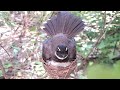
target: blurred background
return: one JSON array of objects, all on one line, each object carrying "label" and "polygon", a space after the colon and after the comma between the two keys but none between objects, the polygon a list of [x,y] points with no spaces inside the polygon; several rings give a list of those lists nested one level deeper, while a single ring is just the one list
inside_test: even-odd
[{"label": "blurred background", "polygon": [[[41,52],[42,46],[42,42],[48,37],[44,31],[42,30],[43,26],[43,25],[48,19],[57,14],[58,11],[0,11],[0,77],[5,76],[8,78],[19,79],[37,79],[42,78],[40,79],[47,78],[45,75],[45,71],[40,61],[42,60],[41,54],[43,53]],[[76,49],[77,47],[77,56],[78,64],[77,79],[88,79],[95,78],[93,79],[110,78],[120,78],[120,61],[119,63],[120,57],[120,11],[70,11],[70,12],[79,17],[85,22],[86,26],[83,32],[79,33],[75,38],[75,39],[77,43]]]}]

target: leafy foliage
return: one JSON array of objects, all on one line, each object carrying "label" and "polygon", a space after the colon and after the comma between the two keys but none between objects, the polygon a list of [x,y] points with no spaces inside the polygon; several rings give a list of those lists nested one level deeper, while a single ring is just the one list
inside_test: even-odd
[{"label": "leafy foliage", "polygon": [[[73,12],[75,11],[71,12],[78,16],[82,17],[82,18],[86,24],[85,32],[77,37],[81,36],[83,38],[79,38],[78,44],[77,45],[77,49],[79,53],[83,55],[83,57],[96,57],[94,61],[92,60],[88,60],[91,61],[92,61],[93,64],[98,63],[98,65],[91,67],[88,71],[88,78],[120,78],[120,72],[118,72],[119,69],[120,70],[118,67],[114,68],[114,69],[109,67],[108,65],[112,66],[114,64],[116,65],[114,66],[119,66],[119,63],[115,64],[115,62],[117,61],[112,58],[118,57],[120,54],[120,19],[120,11],[89,11]],[[120,58],[117,58],[117,60],[120,60]],[[116,69],[117,69],[118,69],[117,72]],[[92,62],[88,62],[90,63]],[[104,65],[102,64],[106,64]],[[107,64],[107,67],[106,65]]]},{"label": "leafy foliage", "polygon": [[[99,43],[99,44],[94,47],[98,50],[97,51],[98,55],[96,56],[98,56],[97,61],[105,63],[111,63],[112,61],[111,59],[119,55],[120,43],[119,44],[120,40],[120,36],[119,34],[120,24],[119,26],[120,18],[120,12],[118,11],[105,11],[107,12],[103,11],[82,11],[79,13],[77,13],[73,11],[73,13],[77,15],[78,16],[82,17],[82,18],[86,24],[87,25],[84,32],[83,31],[82,37],[83,38],[79,39],[77,48],[78,52],[79,52],[84,55],[82,56],[87,56],[90,51],[91,47],[92,49],[94,45],[98,40],[98,39],[102,33],[103,35],[104,33],[103,38]],[[96,52],[93,52],[91,53],[95,55]]]}]

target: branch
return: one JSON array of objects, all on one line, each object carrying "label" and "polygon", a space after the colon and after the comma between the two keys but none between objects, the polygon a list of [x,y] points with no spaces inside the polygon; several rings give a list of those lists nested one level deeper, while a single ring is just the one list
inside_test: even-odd
[{"label": "branch", "polygon": [[[106,24],[106,10],[104,14],[104,18],[103,21],[104,19],[103,31],[104,31],[100,36],[97,41],[93,46],[93,48],[91,48],[90,52],[86,58],[87,59],[94,50],[99,43],[101,42],[107,31],[106,26],[105,28]],[[114,19],[116,18],[117,14],[117,13],[113,16],[113,20],[112,18],[111,20],[107,25],[111,24]],[[105,29],[106,29],[106,30],[105,31]]]},{"label": "branch", "polygon": [[88,64],[88,58],[95,49],[96,47],[102,39],[104,36],[107,30],[105,30],[106,20],[106,12],[105,10],[103,21],[104,19],[103,31],[105,32],[101,34],[97,41],[93,46],[93,49],[92,47],[89,53],[86,58],[84,58],[83,62],[81,64],[78,68],[78,70],[83,69],[81,68],[85,67],[85,69]]},{"label": "branch", "polygon": [[[104,23],[102,31],[103,30],[104,31],[100,36],[97,41],[93,46],[93,48],[91,48],[90,52],[87,56],[86,59],[85,57],[80,66],[78,66],[78,70],[84,69],[83,72],[85,70],[87,66],[89,61],[89,57],[92,52],[94,52],[94,50],[99,43],[101,42],[107,31],[106,26],[105,28],[106,24],[106,10],[104,13],[104,19],[103,17]],[[118,12],[116,13],[115,13],[113,17],[109,23],[107,25],[111,24],[112,22],[116,17]]]},{"label": "branch", "polygon": [[[100,36],[97,41],[93,46],[93,48],[91,48],[90,53],[86,56],[88,57],[84,58],[80,66],[78,66],[78,71],[85,68],[84,67],[84,65],[86,69],[86,66],[89,64],[87,63],[91,60],[90,59],[89,57],[92,52],[94,52],[94,50],[99,43],[101,42],[107,31],[106,29],[105,31],[106,27],[105,29],[106,23],[106,12],[105,10],[104,17],[105,15],[104,22],[103,31],[104,31]],[[118,13],[116,13],[111,20],[107,25],[111,24],[114,19],[116,18],[117,14]],[[120,59],[120,58],[116,58],[119,59]],[[113,59],[112,58],[112,60],[113,60]],[[86,65],[86,64],[87,64],[87,65]]]},{"label": "branch", "polygon": [[19,24],[15,30],[14,29],[14,33],[15,35],[17,31],[20,27],[20,26]]},{"label": "branch", "polygon": [[10,58],[12,57],[10,55],[5,48],[0,44],[0,46],[3,50],[4,48],[4,50],[7,54],[9,57]]},{"label": "branch", "polygon": [[86,60],[90,55],[95,49],[98,44],[99,44],[106,33],[107,30],[105,30],[106,20],[106,12],[105,10],[104,17],[104,22],[103,29],[104,33],[101,34],[97,41],[93,46],[93,48],[91,48],[90,53],[87,55]]}]

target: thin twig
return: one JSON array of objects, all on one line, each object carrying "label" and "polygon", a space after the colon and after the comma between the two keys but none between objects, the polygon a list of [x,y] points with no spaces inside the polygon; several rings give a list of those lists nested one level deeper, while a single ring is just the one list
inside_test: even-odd
[{"label": "thin twig", "polygon": [[54,15],[54,11],[53,11],[50,17],[50,18]]},{"label": "thin twig", "polygon": [[10,58],[12,57],[10,55],[5,48],[0,44],[0,46],[3,50],[4,48],[4,50],[7,54],[9,57]]},{"label": "thin twig", "polygon": [[20,26],[19,24],[15,30],[14,29],[14,33],[15,35],[17,31],[20,27]]},{"label": "thin twig", "polygon": [[120,24],[110,24],[116,26],[120,26]]},{"label": "thin twig", "polygon": [[50,18],[58,13],[60,11],[53,11],[50,17]]}]

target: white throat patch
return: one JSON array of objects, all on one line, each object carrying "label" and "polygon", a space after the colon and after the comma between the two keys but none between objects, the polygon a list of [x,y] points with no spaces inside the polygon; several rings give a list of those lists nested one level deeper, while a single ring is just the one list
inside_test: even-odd
[{"label": "white throat patch", "polygon": [[62,58],[57,55],[55,51],[55,55],[58,59],[63,60],[67,58],[69,56],[67,55],[66,57]]}]

